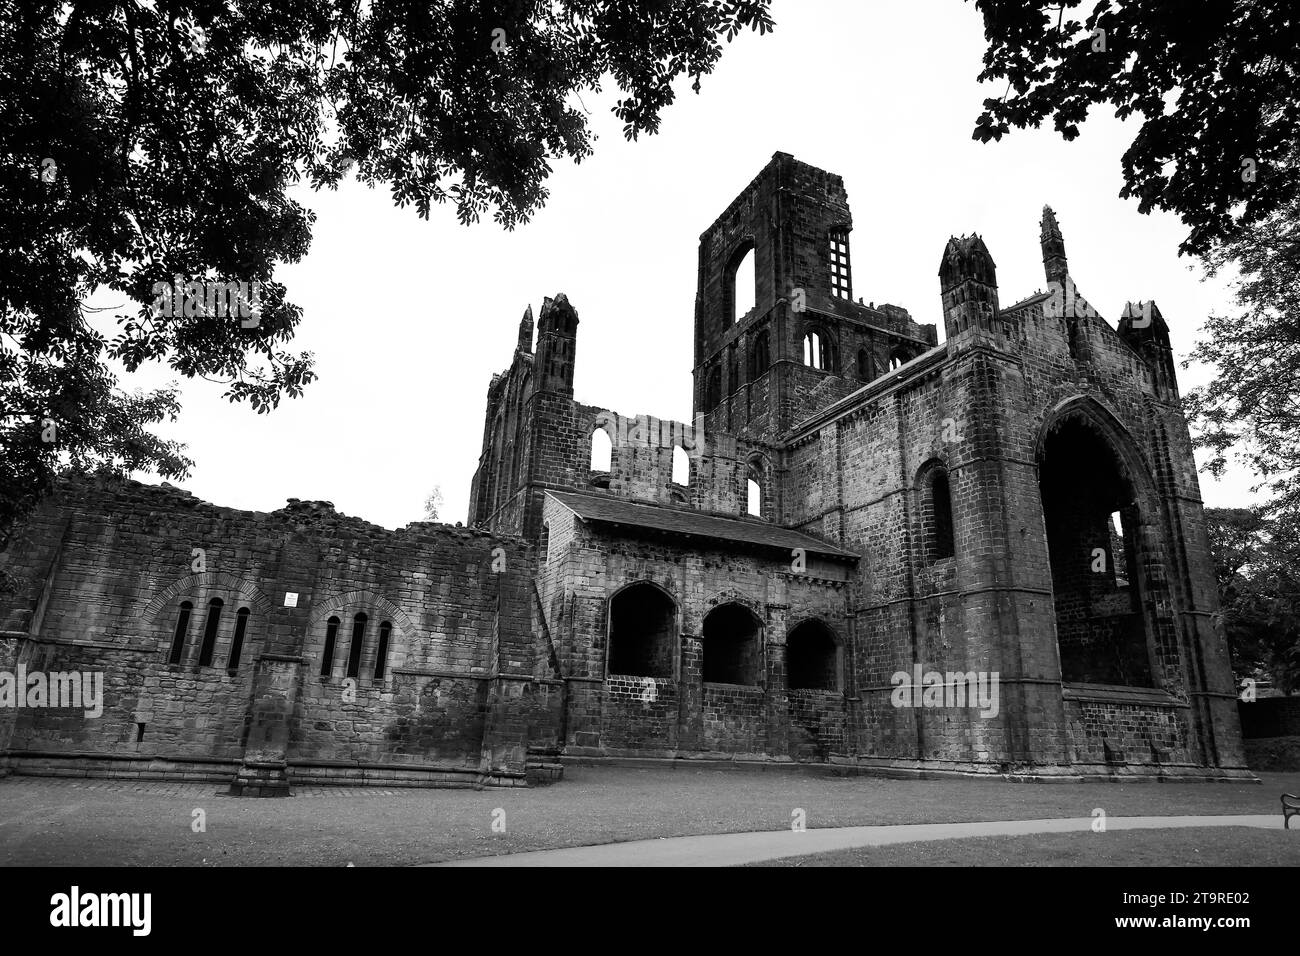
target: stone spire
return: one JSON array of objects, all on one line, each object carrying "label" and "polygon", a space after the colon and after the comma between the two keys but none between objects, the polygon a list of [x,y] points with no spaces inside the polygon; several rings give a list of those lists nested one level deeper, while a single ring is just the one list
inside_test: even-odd
[{"label": "stone spire", "polygon": [[1063,237],[1054,212],[1050,206],[1044,205],[1040,227],[1040,241],[1046,278],[1050,288],[1053,282],[1063,285],[1068,274],[1068,266]]},{"label": "stone spire", "polygon": [[532,352],[534,321],[531,305],[528,305],[519,325],[517,351]]}]

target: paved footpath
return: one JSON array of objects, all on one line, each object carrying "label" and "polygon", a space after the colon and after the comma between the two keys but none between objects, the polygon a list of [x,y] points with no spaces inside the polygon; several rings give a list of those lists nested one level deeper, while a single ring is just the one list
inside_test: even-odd
[{"label": "paved footpath", "polygon": [[[663,838],[457,860],[427,866],[733,866],[774,859],[855,848],[959,838],[1090,831],[1095,821],[1091,818],[817,828],[797,832],[786,830]],[[1281,814],[1266,815],[1164,816],[1108,817],[1105,821],[1106,832],[1118,830],[1203,827],[1246,827],[1282,829]]]}]

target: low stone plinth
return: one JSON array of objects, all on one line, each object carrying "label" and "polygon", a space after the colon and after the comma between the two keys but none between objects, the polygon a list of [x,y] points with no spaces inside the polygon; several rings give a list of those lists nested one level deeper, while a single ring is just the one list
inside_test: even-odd
[{"label": "low stone plinth", "polygon": [[263,762],[253,761],[246,761],[241,767],[230,787],[230,795],[245,797],[289,797],[293,795],[288,776],[286,763],[282,761]]}]

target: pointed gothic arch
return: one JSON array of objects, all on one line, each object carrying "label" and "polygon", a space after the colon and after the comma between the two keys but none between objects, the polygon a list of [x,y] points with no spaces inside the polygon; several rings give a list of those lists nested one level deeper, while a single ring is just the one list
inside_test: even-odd
[{"label": "pointed gothic arch", "polygon": [[1163,512],[1159,495],[1138,444],[1110,411],[1091,397],[1075,397],[1059,404],[1048,416],[1038,434],[1035,451],[1051,575],[1062,680],[1071,683],[1156,687],[1160,679],[1157,604],[1167,600],[1163,571],[1154,571],[1164,560]]}]

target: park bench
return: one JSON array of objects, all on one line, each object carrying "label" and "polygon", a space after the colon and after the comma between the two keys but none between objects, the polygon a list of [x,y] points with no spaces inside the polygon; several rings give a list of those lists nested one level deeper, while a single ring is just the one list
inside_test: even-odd
[{"label": "park bench", "polygon": [[1300,796],[1285,793],[1281,796],[1281,800],[1284,817],[1284,827],[1289,829],[1289,820],[1292,815],[1300,815]]}]

